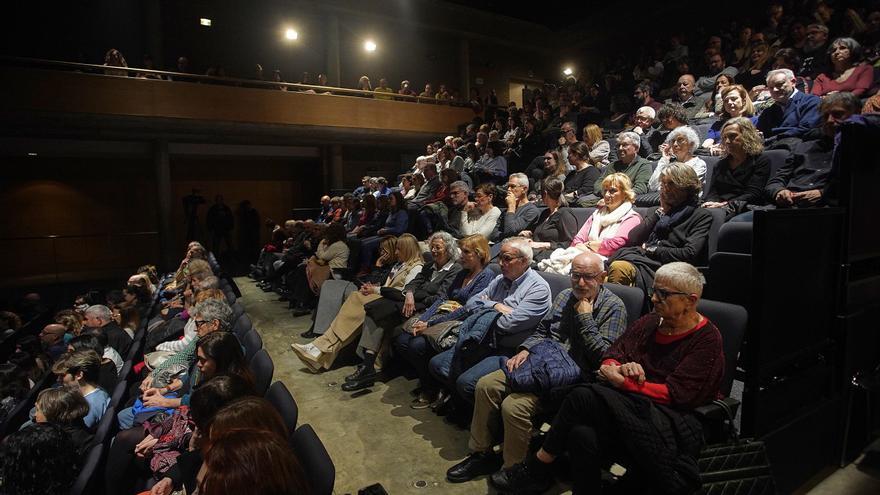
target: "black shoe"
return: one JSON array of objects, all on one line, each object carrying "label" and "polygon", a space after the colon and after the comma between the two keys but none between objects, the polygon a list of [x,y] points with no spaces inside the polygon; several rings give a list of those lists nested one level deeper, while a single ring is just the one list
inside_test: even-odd
[{"label": "black shoe", "polygon": [[348,375],[343,378],[347,382],[358,380],[365,376],[370,375],[376,375],[375,369],[370,370],[366,370],[365,364],[358,364],[354,373]]},{"label": "black shoe", "polygon": [[298,306],[294,308],[292,312],[293,316],[297,317],[307,315],[312,313],[313,309],[303,306]]},{"label": "black shoe", "polygon": [[544,492],[552,486],[553,480],[549,475],[549,470],[539,473],[530,470],[525,462],[522,462],[505,469],[501,469],[494,473],[490,477],[490,483],[499,491],[508,493],[525,494],[539,494]]},{"label": "black shoe", "polygon": [[352,374],[345,377],[345,382],[341,387],[342,391],[351,392],[363,389],[374,385],[378,374],[373,367],[368,369],[365,365],[359,365],[355,373]]},{"label": "black shoe", "polygon": [[319,335],[313,332],[313,329],[310,328],[309,330],[300,334],[301,337],[311,339],[317,338]]},{"label": "black shoe", "polygon": [[471,454],[461,462],[451,467],[446,473],[446,477],[449,482],[458,483],[469,481],[479,476],[491,474],[498,470],[502,464],[502,460],[501,456],[491,451],[487,452],[476,452]]}]

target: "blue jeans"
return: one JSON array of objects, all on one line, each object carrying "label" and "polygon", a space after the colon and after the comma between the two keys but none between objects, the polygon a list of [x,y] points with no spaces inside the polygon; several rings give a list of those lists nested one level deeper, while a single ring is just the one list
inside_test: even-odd
[{"label": "blue jeans", "polygon": [[428,363],[435,353],[434,349],[428,341],[426,337],[419,335],[417,337],[403,331],[396,339],[394,343],[394,347],[398,355],[400,356],[415,369],[422,386],[435,390],[437,389],[437,385],[434,379],[429,372],[428,367]]},{"label": "blue jeans", "polygon": [[754,216],[754,211],[749,211],[744,213],[737,215],[730,219],[729,222],[749,222],[749,223],[753,222]]},{"label": "blue jeans", "polygon": [[124,430],[132,428],[134,423],[134,413],[132,407],[128,407],[121,410],[117,413],[117,417],[120,429],[120,430]]},{"label": "blue jeans", "polygon": [[450,371],[453,355],[455,348],[443,352],[435,356],[430,360],[429,367],[431,373],[439,380],[450,388],[454,388],[461,397],[472,403],[474,402],[474,393],[477,381],[484,376],[500,369],[505,358],[498,355],[489,356],[484,359],[462,373],[457,377],[450,377]]}]

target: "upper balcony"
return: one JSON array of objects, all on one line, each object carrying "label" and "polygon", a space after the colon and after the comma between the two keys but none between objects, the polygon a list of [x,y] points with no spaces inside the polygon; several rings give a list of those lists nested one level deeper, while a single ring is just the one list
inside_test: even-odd
[{"label": "upper balcony", "polygon": [[[322,144],[420,144],[454,132],[462,124],[473,119],[474,111],[458,102],[439,103],[431,99],[390,95],[385,99],[373,98],[377,94],[351,89],[214,77],[135,69],[118,69],[95,65],[7,58],[0,67],[0,76],[5,82],[5,90],[0,93],[0,127],[5,135],[81,137],[116,139],[148,138],[210,142],[242,142]],[[147,74],[157,78],[135,77]]]}]

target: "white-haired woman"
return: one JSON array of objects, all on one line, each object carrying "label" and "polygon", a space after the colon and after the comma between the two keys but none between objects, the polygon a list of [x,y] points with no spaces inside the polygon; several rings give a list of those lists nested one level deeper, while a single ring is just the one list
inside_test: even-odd
[{"label": "white-haired woman", "polygon": [[364,305],[365,317],[357,351],[363,359],[354,373],[345,378],[346,382],[340,387],[345,391],[355,391],[372,385],[377,377],[376,364],[383,341],[387,339],[386,330],[390,332],[397,328],[409,318],[430,306],[438,299],[445,297],[447,290],[462,268],[458,261],[460,253],[456,240],[447,232],[440,231],[434,234],[427,240],[434,262],[424,264],[418,274],[401,289],[392,287],[382,287],[379,292],[382,297]]},{"label": "white-haired woman", "polygon": [[696,132],[690,126],[682,126],[671,131],[667,137],[665,142],[660,148],[662,156],[653,172],[648,185],[649,192],[656,193],[658,205],[659,201],[660,178],[663,171],[672,162],[682,163],[693,168],[705,188],[705,176],[707,168],[705,161],[693,154],[700,145],[699,138]]}]

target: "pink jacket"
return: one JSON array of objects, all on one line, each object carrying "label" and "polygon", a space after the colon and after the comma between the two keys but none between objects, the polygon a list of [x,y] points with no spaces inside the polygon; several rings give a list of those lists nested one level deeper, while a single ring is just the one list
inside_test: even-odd
[{"label": "pink jacket", "polygon": [[[614,237],[603,239],[597,252],[602,256],[609,257],[618,249],[626,245],[630,231],[637,226],[641,224],[642,220],[641,216],[633,209],[619,220],[620,225],[614,236]],[[575,246],[589,241],[589,233],[595,216],[591,215],[583,226],[572,240],[571,246]]]}]

